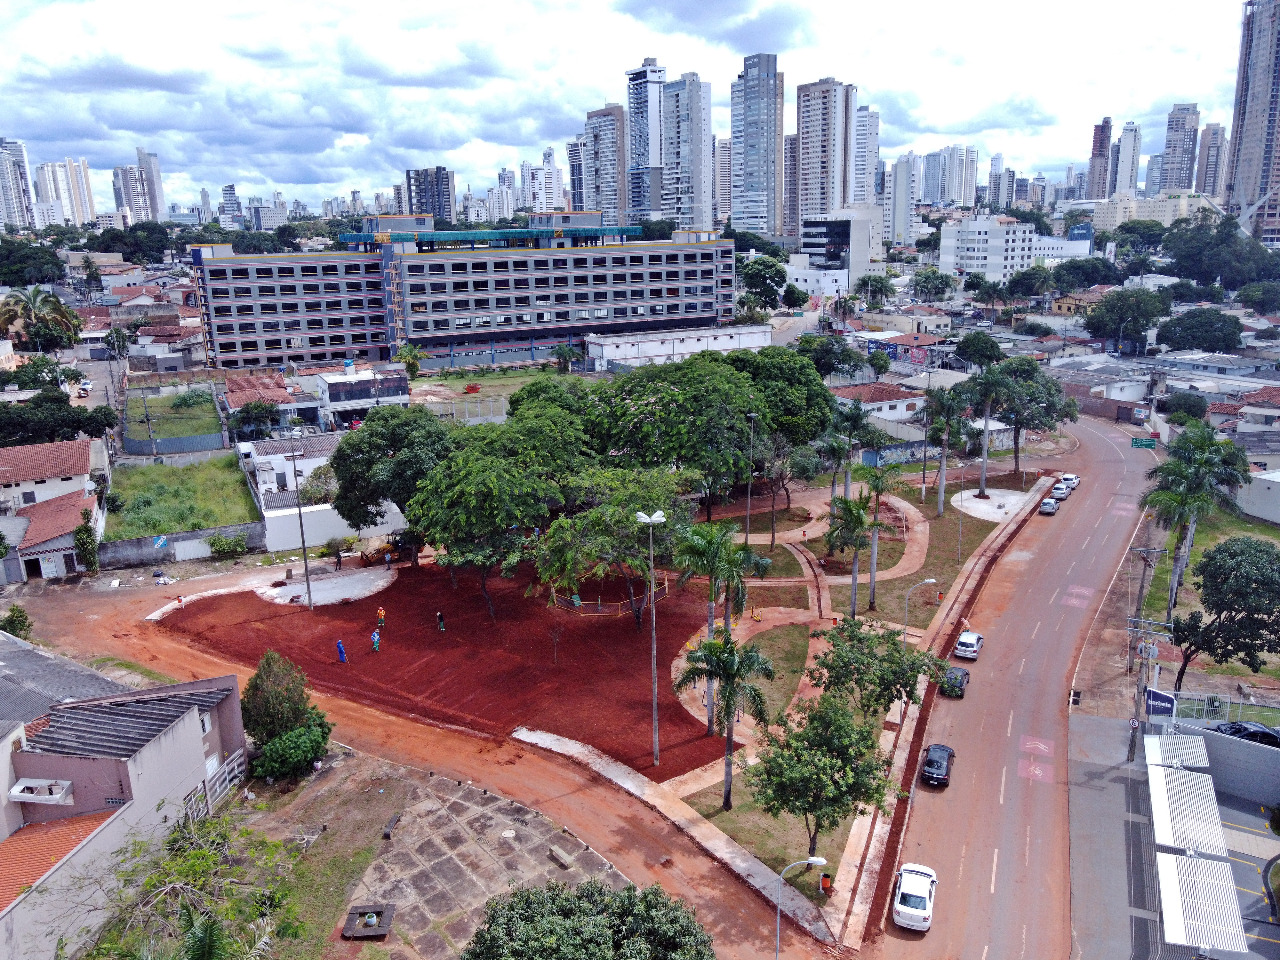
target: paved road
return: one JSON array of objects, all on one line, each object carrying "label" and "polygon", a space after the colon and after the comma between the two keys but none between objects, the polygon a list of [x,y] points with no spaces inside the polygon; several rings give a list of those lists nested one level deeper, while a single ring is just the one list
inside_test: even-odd
[{"label": "paved road", "polygon": [[1080,473],[1085,479],[1055,517],[1034,516],[990,576],[969,620],[986,640],[965,700],[937,702],[925,741],[949,743],[958,753],[951,786],[945,790],[917,786],[900,859],[932,866],[940,874],[933,929],[926,935],[904,932],[889,924],[879,949],[881,956],[989,960],[1071,956],[1071,934],[1067,770],[1067,706],[1075,662],[1093,617],[1127,549],[1138,514],[1144,471],[1154,463],[1150,452],[1129,449],[1129,436],[1101,421],[1085,420],[1070,429],[1082,441],[1079,449],[1055,462],[1057,469]]}]

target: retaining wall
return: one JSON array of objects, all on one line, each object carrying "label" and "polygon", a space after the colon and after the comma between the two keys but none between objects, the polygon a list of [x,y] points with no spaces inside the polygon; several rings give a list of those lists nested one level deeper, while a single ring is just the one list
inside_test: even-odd
[{"label": "retaining wall", "polygon": [[213,535],[229,537],[245,533],[249,552],[266,550],[266,524],[261,521],[167,534],[164,546],[157,548],[153,537],[103,542],[99,548],[99,563],[104,570],[169,563],[187,559],[195,559],[210,556],[207,538]]},{"label": "retaining wall", "polygon": [[[1178,733],[1203,735],[1216,790],[1252,801],[1269,808],[1280,805],[1280,749],[1251,742],[1207,729],[1206,725],[1218,722],[1179,718]],[[1172,732],[1172,723],[1163,724],[1165,732]]]},{"label": "retaining wall", "polygon": [[127,436],[122,437],[122,448],[127,455],[138,456],[168,455],[225,449],[224,434],[220,432],[183,437],[148,439],[134,439]]}]

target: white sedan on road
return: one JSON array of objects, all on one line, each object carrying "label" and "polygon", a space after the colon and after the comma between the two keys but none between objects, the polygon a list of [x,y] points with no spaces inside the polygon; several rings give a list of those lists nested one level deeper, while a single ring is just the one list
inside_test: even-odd
[{"label": "white sedan on road", "polygon": [[898,871],[892,911],[893,919],[897,925],[911,930],[926,931],[930,929],[934,904],[934,896],[937,884],[937,875],[930,867],[906,862]]},{"label": "white sedan on road", "polygon": [[1081,479],[1078,475],[1068,473],[1061,476],[1060,481],[1068,487],[1073,490],[1079,486]]}]

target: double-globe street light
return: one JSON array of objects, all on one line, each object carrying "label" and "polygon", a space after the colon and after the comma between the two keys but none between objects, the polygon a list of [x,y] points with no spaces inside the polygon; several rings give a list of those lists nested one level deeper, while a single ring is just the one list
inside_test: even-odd
[{"label": "double-globe street light", "polygon": [[814,856],[806,859],[793,863],[782,869],[779,875],[779,885],[776,903],[777,909],[777,919],[775,943],[775,960],[778,960],[780,952],[781,902],[783,887],[783,879],[786,873],[794,867],[803,865],[824,867],[827,862],[825,858]]},{"label": "double-globe street light", "polygon": [[656,628],[656,586],[654,568],[654,552],[653,527],[666,521],[665,513],[660,510],[650,515],[638,511],[635,516],[638,522],[648,527],[650,560],[649,569],[649,601],[651,616],[651,660],[652,684],[653,763],[655,767],[659,765],[658,691]]}]

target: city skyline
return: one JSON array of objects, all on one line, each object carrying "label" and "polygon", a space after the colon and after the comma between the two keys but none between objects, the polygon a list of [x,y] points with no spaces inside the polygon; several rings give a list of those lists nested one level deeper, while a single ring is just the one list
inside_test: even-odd
[{"label": "city skyline", "polygon": [[[551,145],[566,170],[565,144],[581,131],[586,112],[626,99],[625,71],[654,56],[672,79],[691,71],[711,86],[711,127],[718,138],[730,135],[730,88],[748,54],[774,53],[786,78],[784,132],[794,134],[796,86],[831,76],[859,88],[859,103],[880,110],[880,155],[888,162],[910,149],[920,156],[958,142],[975,144],[983,159],[1002,152],[1006,166],[1055,178],[1070,163],[1088,161],[1089,129],[1103,114],[1156,132],[1177,102],[1198,102],[1202,121],[1229,125],[1239,39],[1239,12],[1233,4],[1197,27],[1194,49],[1177,21],[1085,2],[1072,15],[1105,14],[1109,30],[1131,36],[1124,53],[1103,70],[1080,50],[1090,69],[1073,69],[1065,47],[1060,67],[1047,70],[1039,57],[1001,84],[985,66],[992,52],[1028,50],[1025,30],[996,26],[974,44],[962,16],[938,5],[924,38],[843,10],[816,17],[795,6],[738,0],[703,12],[665,1],[615,0],[610,7],[571,0],[528,4],[482,3],[460,14],[389,4],[375,36],[351,32],[342,6],[324,3],[263,9],[242,2],[204,11],[198,44],[166,42],[162,28],[145,45],[105,2],[18,4],[0,0],[21,53],[0,83],[0,130],[26,142],[33,164],[74,156],[89,158],[95,195],[110,196],[112,168],[134,162],[138,144],[162,158],[167,198],[189,206],[199,203],[199,191],[235,182],[244,193],[282,192],[316,207],[324,197],[391,189],[408,169],[444,165],[478,191],[494,183],[499,167],[516,168]],[[858,55],[850,55],[844,27],[857,27]],[[423,49],[446,51],[438,61],[421,65]],[[54,30],[66,43],[36,43]],[[1161,138],[1151,136],[1144,146],[1159,153]],[[1053,43],[1052,32],[1037,31],[1037,42]],[[548,16],[516,16],[536,6]],[[609,43],[582,43],[588,36],[608,37]]]}]

